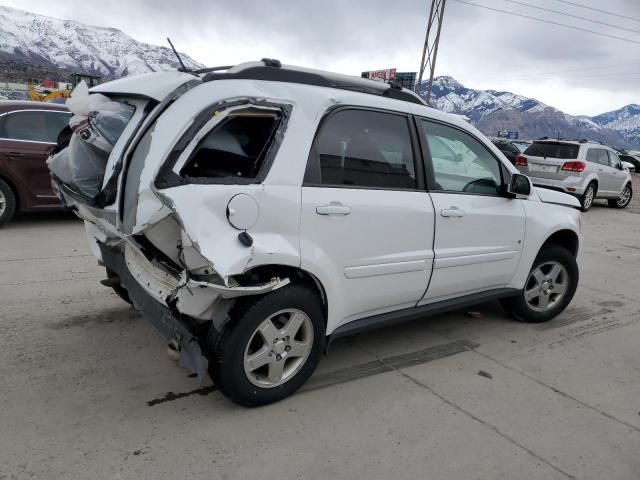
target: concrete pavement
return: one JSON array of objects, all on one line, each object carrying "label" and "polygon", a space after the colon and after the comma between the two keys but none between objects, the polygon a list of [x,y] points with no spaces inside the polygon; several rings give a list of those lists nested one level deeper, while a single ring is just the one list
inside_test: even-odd
[{"label": "concrete pavement", "polygon": [[639,479],[640,469],[640,214],[597,206],[583,216],[584,245],[580,255],[581,283],[571,307],[548,325],[524,325],[508,319],[496,303],[477,306],[481,319],[455,312],[337,342],[307,385],[292,398],[263,408],[247,409],[232,405],[209,384],[202,387],[167,357],[163,340],[144,319],[98,282],[104,275],[87,249],[81,222],[69,215],[24,216],[0,231],[0,479],[44,478],[93,479],[226,478],[473,479]]}]

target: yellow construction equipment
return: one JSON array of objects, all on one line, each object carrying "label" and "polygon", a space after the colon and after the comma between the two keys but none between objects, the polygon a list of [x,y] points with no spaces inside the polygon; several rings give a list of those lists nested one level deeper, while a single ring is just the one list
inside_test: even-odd
[{"label": "yellow construction equipment", "polygon": [[29,98],[33,101],[48,102],[64,103],[65,100],[70,97],[72,90],[83,80],[90,88],[100,83],[101,77],[83,73],[73,73],[71,76],[71,88],[67,88],[61,89],[57,88],[56,83],[52,81],[45,81],[39,84],[40,85],[29,84],[28,89]]}]

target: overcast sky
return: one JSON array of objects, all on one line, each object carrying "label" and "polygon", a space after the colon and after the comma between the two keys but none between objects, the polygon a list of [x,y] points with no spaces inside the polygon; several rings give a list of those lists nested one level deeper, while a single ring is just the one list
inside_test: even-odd
[{"label": "overcast sky", "polygon": [[[120,29],[137,40],[164,46],[169,35],[178,48],[207,66],[231,64],[267,57],[277,58],[286,63],[356,74],[364,70],[396,67],[401,71],[416,71],[420,61],[430,0],[195,0],[103,0],[99,2],[68,0],[53,3],[49,0],[0,0],[3,4],[42,14]],[[574,3],[621,14],[624,18],[589,10],[557,0],[522,0],[518,1],[622,27],[616,28],[535,9],[503,0],[464,0],[469,2],[549,20],[628,39],[624,41],[501,13],[451,0],[447,1],[436,71],[436,75],[450,75],[468,87],[509,91],[533,97],[568,113],[592,115],[615,109],[630,103],[640,103],[640,0],[573,0]]]}]

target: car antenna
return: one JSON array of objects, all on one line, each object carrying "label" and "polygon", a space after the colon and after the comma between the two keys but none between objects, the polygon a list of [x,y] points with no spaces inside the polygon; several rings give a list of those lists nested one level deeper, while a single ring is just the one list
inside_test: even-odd
[{"label": "car antenna", "polygon": [[169,37],[167,37],[167,40],[173,51],[179,62],[182,68],[178,70],[184,72],[189,72],[182,60],[179,54],[175,48]]}]

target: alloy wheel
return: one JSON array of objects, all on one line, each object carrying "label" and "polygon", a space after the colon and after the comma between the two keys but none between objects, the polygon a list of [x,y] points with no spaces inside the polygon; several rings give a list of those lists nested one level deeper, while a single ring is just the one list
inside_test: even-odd
[{"label": "alloy wheel", "polygon": [[542,312],[548,311],[556,307],[564,297],[568,287],[569,281],[569,276],[566,268],[560,263],[556,261],[548,261],[537,266],[530,274],[526,282],[524,294],[525,300],[530,308],[535,311]]},{"label": "alloy wheel", "polygon": [[616,202],[619,207],[623,207],[627,205],[629,202],[631,198],[631,189],[627,186],[626,185],[620,196],[616,201]]},{"label": "alloy wheel", "polygon": [[0,216],[2,216],[6,208],[6,204],[7,204],[5,195],[4,194],[1,189],[0,191]]},{"label": "alloy wheel", "polygon": [[287,309],[276,312],[261,323],[253,333],[244,351],[244,371],[250,383],[263,388],[272,388],[283,384],[297,374],[304,365],[312,350],[314,339],[314,333],[312,321],[308,315],[298,309]]},{"label": "alloy wheel", "polygon": [[583,205],[585,210],[590,208],[594,198],[594,190],[593,186],[589,186],[587,190],[584,195]]}]

